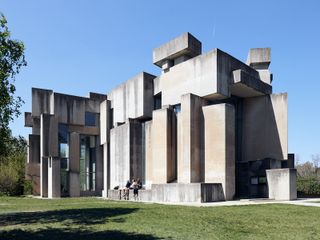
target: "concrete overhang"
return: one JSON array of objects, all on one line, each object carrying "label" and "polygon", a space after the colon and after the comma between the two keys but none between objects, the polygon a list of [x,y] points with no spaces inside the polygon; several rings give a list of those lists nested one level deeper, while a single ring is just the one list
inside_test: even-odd
[{"label": "concrete overhang", "polygon": [[201,42],[188,32],[186,32],[176,38],[161,46],[153,50],[153,63],[158,66],[161,67],[168,60],[173,60],[181,56],[187,56],[191,58],[200,55],[202,46]]},{"label": "concrete overhang", "polygon": [[240,69],[239,69],[232,72],[232,76],[233,82],[230,86],[230,90],[231,94],[236,96],[245,98],[246,97],[251,97],[260,96],[273,93],[272,92],[272,86],[250,75],[244,71]]},{"label": "concrete overhang", "polygon": [[25,122],[24,126],[27,127],[33,127],[33,123],[32,114],[31,112],[25,112]]}]

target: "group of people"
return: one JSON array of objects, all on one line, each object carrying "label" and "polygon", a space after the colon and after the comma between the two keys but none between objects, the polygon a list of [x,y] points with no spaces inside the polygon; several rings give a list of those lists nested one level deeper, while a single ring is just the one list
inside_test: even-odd
[{"label": "group of people", "polygon": [[128,180],[126,184],[124,189],[120,189],[119,194],[120,192],[120,199],[123,198],[125,200],[129,200],[129,193],[130,189],[133,189],[134,196],[134,200],[138,200],[139,198],[139,189],[143,188],[142,187],[142,183],[140,179],[139,178],[137,179],[133,179],[130,183],[130,180]]}]

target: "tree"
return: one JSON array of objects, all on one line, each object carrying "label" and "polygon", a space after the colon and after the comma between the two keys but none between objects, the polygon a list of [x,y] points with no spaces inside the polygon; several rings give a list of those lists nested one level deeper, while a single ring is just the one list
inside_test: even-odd
[{"label": "tree", "polygon": [[9,127],[9,123],[16,117],[20,115],[20,108],[24,101],[19,97],[14,96],[16,89],[14,83],[16,74],[19,74],[20,68],[27,65],[24,54],[25,49],[24,44],[20,41],[11,39],[11,35],[9,30],[7,26],[7,21],[4,15],[0,13],[0,157],[8,155],[10,147],[14,138],[11,137],[11,132]]}]

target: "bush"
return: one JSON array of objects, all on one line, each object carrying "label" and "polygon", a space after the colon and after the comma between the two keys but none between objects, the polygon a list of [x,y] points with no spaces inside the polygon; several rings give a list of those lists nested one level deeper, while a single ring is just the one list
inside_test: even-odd
[{"label": "bush", "polygon": [[25,154],[23,153],[18,153],[9,157],[3,158],[1,159],[0,166],[0,195],[19,195],[23,194],[24,179],[25,169]]},{"label": "bush", "polygon": [[297,182],[297,191],[302,194],[307,195],[320,195],[320,179],[319,179],[315,177],[298,177]]},{"label": "bush", "polygon": [[24,195],[32,195],[33,191],[33,185],[31,180],[25,180],[24,183],[24,190],[23,188],[24,192]]}]

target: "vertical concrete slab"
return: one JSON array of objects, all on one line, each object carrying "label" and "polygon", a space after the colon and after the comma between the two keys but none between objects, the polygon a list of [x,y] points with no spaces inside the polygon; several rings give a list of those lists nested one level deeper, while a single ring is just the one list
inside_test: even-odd
[{"label": "vertical concrete slab", "polygon": [[28,154],[27,163],[40,163],[40,135],[29,134],[28,147]]},{"label": "vertical concrete slab", "polygon": [[102,196],[105,198],[109,197],[108,196],[108,189],[110,189],[110,152],[109,147],[107,143],[104,143],[103,146],[103,187]]},{"label": "vertical concrete slab", "polygon": [[224,194],[226,200],[232,200],[235,193],[235,110],[233,105],[227,104],[217,104],[203,107],[205,127],[205,183],[222,183]]},{"label": "vertical concrete slab", "polygon": [[130,179],[130,123],[127,123],[120,126],[112,128],[110,134],[110,188],[112,189],[117,186],[123,186],[127,183],[125,182]]},{"label": "vertical concrete slab", "polygon": [[297,173],[296,169],[292,169],[286,168],[284,169],[273,169],[267,170],[266,169],[269,194],[269,198],[271,199],[280,200],[293,200],[297,199],[297,195],[296,178]]},{"label": "vertical concrete slab", "polygon": [[60,198],[61,196],[61,192],[60,194],[61,189],[60,182],[60,158],[54,157],[50,157],[48,160],[48,198]]},{"label": "vertical concrete slab", "polygon": [[153,183],[167,183],[172,181],[177,178],[177,174],[176,139],[176,117],[172,109],[164,108],[154,111],[153,112],[152,137],[152,153],[153,179]]},{"label": "vertical concrete slab", "polygon": [[266,158],[271,158],[280,160],[287,159],[288,151],[288,121],[287,100],[287,96],[286,92],[281,94],[274,94],[258,97],[248,98],[243,100],[243,107],[242,150],[242,161],[249,161]]},{"label": "vertical concrete slab", "polygon": [[144,146],[144,127],[140,122],[130,121],[130,173],[130,177],[135,179],[139,178],[144,184],[145,179],[144,168],[145,162],[144,153],[145,155]]},{"label": "vertical concrete slab", "polygon": [[179,130],[178,141],[181,145],[178,146],[178,149],[181,149],[179,157],[178,166],[178,182],[181,183],[204,182],[204,122],[202,108],[206,103],[206,101],[199,97],[195,95],[191,94],[186,94],[181,97],[181,120],[179,119],[181,126]]},{"label": "vertical concrete slab", "polygon": [[70,197],[80,197],[80,177],[79,173],[71,172],[69,172],[69,193]]},{"label": "vertical concrete slab", "polygon": [[41,114],[40,119],[40,191],[42,197],[48,197],[48,161],[49,157],[58,157],[58,127],[57,120],[54,115],[45,114]]},{"label": "vertical concrete slab", "polygon": [[100,143],[103,144],[108,143],[109,141],[111,124],[110,126],[111,103],[109,100],[104,100],[106,101],[101,102],[100,107]]},{"label": "vertical concrete slab", "polygon": [[80,134],[76,132],[72,132],[70,133],[69,154],[69,191],[70,197],[79,197],[80,195],[80,144]]},{"label": "vertical concrete slab", "polygon": [[147,189],[150,189],[153,182],[153,174],[152,148],[152,121],[149,121],[145,123],[145,184]]},{"label": "vertical concrete slab", "polygon": [[98,196],[102,196],[103,184],[103,148],[100,144],[100,137],[98,136],[96,136],[96,169],[95,167],[96,177],[95,182],[96,186],[95,187],[96,193]]}]

